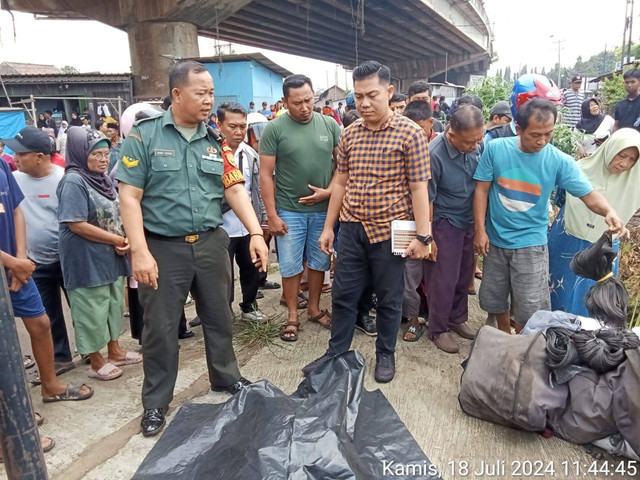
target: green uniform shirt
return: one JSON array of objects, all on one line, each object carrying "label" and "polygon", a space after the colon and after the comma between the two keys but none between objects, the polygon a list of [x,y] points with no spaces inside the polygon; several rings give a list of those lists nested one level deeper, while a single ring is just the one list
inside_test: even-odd
[{"label": "green uniform shirt", "polygon": [[328,199],[313,205],[303,205],[297,201],[302,197],[312,195],[313,191],[308,186],[309,184],[322,188],[327,188],[331,180],[332,172],[332,158],[333,150],[338,144],[341,132],[340,128],[333,118],[314,112],[310,122],[303,124],[295,122],[288,113],[284,114],[269,122],[265,128],[259,144],[260,154],[276,157],[275,180],[275,196],[276,208],[288,211],[302,213],[325,212],[328,207]]},{"label": "green uniform shirt", "polygon": [[170,108],[164,115],[139,121],[133,126],[122,147],[122,155],[116,177],[119,181],[144,190],[141,204],[144,229],[165,236],[180,236],[215,228],[222,224],[221,202],[225,188],[245,180],[237,168],[230,149],[224,141],[218,141],[202,121],[198,126],[197,131],[189,141],[177,130]]}]

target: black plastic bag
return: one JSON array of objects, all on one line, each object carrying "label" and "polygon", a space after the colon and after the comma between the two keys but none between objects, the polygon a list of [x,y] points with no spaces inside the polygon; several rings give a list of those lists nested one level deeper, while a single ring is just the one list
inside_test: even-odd
[{"label": "black plastic bag", "polygon": [[422,479],[440,478],[436,470],[380,391],[368,392],[363,389],[364,363],[359,353],[351,351],[339,356],[324,364],[303,381],[292,395],[288,396],[267,381],[256,382],[222,404],[185,404],[133,476],[133,480],[186,479],[243,479],[305,480],[401,478]]},{"label": "black plastic bag", "polygon": [[580,252],[576,253],[570,264],[570,268],[576,275],[597,281],[595,285],[590,288],[585,295],[584,301],[590,316],[602,322],[606,325],[617,328],[624,328],[627,323],[627,312],[629,301],[629,295],[623,283],[617,277],[612,275],[612,266],[617,254],[612,248],[612,238],[610,234],[605,232],[598,241],[588,248]]}]

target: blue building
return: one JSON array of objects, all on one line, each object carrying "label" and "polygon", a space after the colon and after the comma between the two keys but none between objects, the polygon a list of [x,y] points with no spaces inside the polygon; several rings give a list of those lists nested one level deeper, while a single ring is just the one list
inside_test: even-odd
[{"label": "blue building", "polygon": [[215,92],[215,101],[214,110],[221,104],[227,102],[237,102],[248,109],[251,101],[255,102],[256,111],[260,110],[262,102],[267,102],[267,106],[275,103],[282,98],[282,84],[285,77],[293,73],[278,65],[260,53],[250,53],[248,54],[237,54],[212,57],[202,57],[197,60],[203,63],[213,77]]}]

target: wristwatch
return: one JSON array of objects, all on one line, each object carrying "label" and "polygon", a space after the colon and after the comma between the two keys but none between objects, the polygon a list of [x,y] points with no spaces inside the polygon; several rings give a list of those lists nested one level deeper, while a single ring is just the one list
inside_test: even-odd
[{"label": "wristwatch", "polygon": [[433,237],[430,235],[423,236],[419,235],[416,235],[416,239],[425,245],[430,245],[433,241]]}]

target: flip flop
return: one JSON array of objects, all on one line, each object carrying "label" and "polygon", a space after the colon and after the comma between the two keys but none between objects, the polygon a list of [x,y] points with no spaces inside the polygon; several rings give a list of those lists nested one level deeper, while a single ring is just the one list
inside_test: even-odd
[{"label": "flip flop", "polygon": [[135,364],[139,363],[143,361],[143,357],[141,354],[134,352],[126,352],[125,359],[120,361],[115,361],[107,359],[108,362],[117,367],[127,365]]},{"label": "flip flop", "polygon": [[87,371],[89,377],[94,378],[105,381],[116,379],[122,375],[123,371],[111,363],[106,363],[106,364],[97,371],[96,371],[91,368]]},{"label": "flip flop", "polygon": [[[50,451],[54,448],[55,444],[55,440],[53,438],[49,437],[40,437],[41,439],[41,445],[43,453],[46,453]],[[1,455],[0,458],[0,464],[4,463],[3,457]],[[43,442],[47,441],[51,442],[46,445]]]},{"label": "flip flop", "polygon": [[36,423],[37,426],[41,426],[43,425],[45,420],[43,416],[39,413],[38,412],[34,412],[34,416]]},{"label": "flip flop", "polygon": [[[419,340],[424,333],[425,330],[423,326],[421,325],[417,327],[411,324],[403,336],[403,340],[407,342],[415,342]],[[409,339],[408,337],[407,339],[407,333],[409,333],[413,334],[413,338]]]},{"label": "flip flop", "polygon": [[332,289],[332,283],[330,282],[329,284],[323,285],[322,290],[321,288],[321,293],[331,293]]},{"label": "flip flop", "polygon": [[[308,320],[313,323],[317,323],[321,325],[322,327],[330,330],[331,328],[331,314],[328,310],[324,309],[326,310],[321,310],[319,314],[315,316],[311,317],[308,317]],[[325,316],[329,318],[329,322],[325,323],[320,322],[319,320]]]},{"label": "flip flop", "polygon": [[36,364],[31,355],[24,355],[23,362],[24,369],[29,369],[34,367],[35,365]]},{"label": "flip flop", "polygon": [[474,288],[473,290],[468,290],[468,295],[472,295],[472,296],[477,294],[477,292]]},{"label": "flip flop", "polygon": [[[50,397],[43,397],[43,403],[51,403],[61,401],[78,401],[87,399],[91,397],[94,392],[92,388],[84,384],[78,387],[68,384],[66,390],[63,394],[54,395]],[[89,393],[81,393],[82,386],[89,389]]]},{"label": "flip flop", "polygon": [[[302,298],[298,301],[297,308],[300,309],[304,309],[308,307],[308,300],[303,298]],[[283,306],[286,306],[286,301],[283,299],[281,299],[279,303]]]},{"label": "flip flop", "polygon": [[476,271],[474,275],[475,278],[481,280],[482,280],[482,275],[483,277],[482,271]]}]

